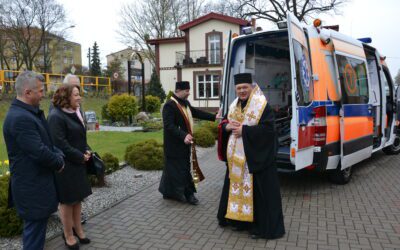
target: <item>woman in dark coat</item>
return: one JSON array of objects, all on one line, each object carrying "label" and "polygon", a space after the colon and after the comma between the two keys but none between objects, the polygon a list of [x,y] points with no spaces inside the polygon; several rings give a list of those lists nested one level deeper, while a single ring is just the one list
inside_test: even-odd
[{"label": "woman in dark coat", "polygon": [[82,116],[79,110],[81,99],[78,86],[69,84],[63,84],[55,93],[52,101],[55,108],[50,113],[48,119],[51,135],[55,145],[62,150],[65,155],[65,168],[63,172],[56,174],[56,183],[60,204],[60,214],[64,229],[63,237],[66,245],[71,249],[79,249],[78,243],[74,237],[75,234],[78,238],[80,243],[87,244],[90,240],[86,238],[81,225],[81,202],[92,193],[88,179],[86,169],[86,163],[89,159],[91,154],[87,145],[86,130]]}]

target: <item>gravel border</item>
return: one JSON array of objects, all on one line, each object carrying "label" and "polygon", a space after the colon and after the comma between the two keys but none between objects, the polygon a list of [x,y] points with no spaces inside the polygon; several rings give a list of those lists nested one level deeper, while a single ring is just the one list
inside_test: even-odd
[{"label": "gravel border", "polygon": [[[82,211],[88,219],[112,207],[135,194],[159,181],[162,173],[162,171],[140,171],[127,166],[105,177],[107,185],[104,187],[92,187],[93,194],[88,197],[82,204]],[[62,231],[62,225],[57,213],[54,213],[50,218],[48,224],[46,236],[46,239],[50,239],[58,236]],[[0,249],[15,250],[22,249],[22,240],[21,236],[10,238],[0,238]],[[204,156],[216,151],[216,147],[215,146],[211,148],[197,148],[197,155],[199,159]]]}]

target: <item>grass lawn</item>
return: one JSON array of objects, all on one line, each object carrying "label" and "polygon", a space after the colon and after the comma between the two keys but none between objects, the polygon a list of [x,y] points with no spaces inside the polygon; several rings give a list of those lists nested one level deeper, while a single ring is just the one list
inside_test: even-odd
[{"label": "grass lawn", "polygon": [[[122,161],[127,146],[133,143],[143,140],[153,138],[162,143],[162,131],[157,132],[149,132],[145,133],[141,132],[88,132],[88,143],[94,151],[97,151],[101,155],[104,153],[108,152],[118,157],[119,160]],[[0,161],[4,161],[8,158],[7,155],[4,140],[2,133],[4,118],[12,100],[0,100],[0,129],[1,133],[0,140]],[[102,106],[107,103],[108,99],[102,98],[95,98],[85,97],[83,103],[83,107],[85,111],[91,110],[95,111],[100,121]],[[45,112],[47,117],[48,108],[49,110],[50,99],[46,98],[41,102],[41,107]]]},{"label": "grass lawn", "polygon": [[155,132],[101,132],[88,132],[88,143],[92,149],[92,150],[97,152],[101,155],[108,152],[118,157],[119,161],[123,161],[126,147],[131,144],[144,140],[150,139],[154,139],[159,142],[163,142],[163,137],[162,130]]}]

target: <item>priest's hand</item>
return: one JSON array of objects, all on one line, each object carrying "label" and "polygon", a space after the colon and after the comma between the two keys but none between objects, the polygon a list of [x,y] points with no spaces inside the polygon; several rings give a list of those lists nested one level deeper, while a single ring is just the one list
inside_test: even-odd
[{"label": "priest's hand", "polygon": [[222,109],[221,107],[216,115],[216,118],[214,119],[219,120],[223,118],[222,113]]},{"label": "priest's hand", "polygon": [[233,121],[228,121],[230,122],[226,125],[225,129],[228,133],[229,132],[235,129],[241,125],[239,122],[235,121],[231,120]]},{"label": "priest's hand", "polygon": [[192,143],[193,139],[193,137],[189,134],[187,134],[184,140],[184,143],[188,145]]},{"label": "priest's hand", "polygon": [[232,134],[237,138],[241,137],[242,135],[242,125],[236,127],[232,130]]}]

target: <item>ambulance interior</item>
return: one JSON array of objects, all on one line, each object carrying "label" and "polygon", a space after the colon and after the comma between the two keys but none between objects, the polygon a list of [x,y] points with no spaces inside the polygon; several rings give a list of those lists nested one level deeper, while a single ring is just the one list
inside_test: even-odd
[{"label": "ambulance interior", "polygon": [[261,38],[256,39],[247,42],[246,46],[245,67],[245,71],[253,73],[253,79],[263,91],[266,97],[268,102],[275,113],[276,125],[279,136],[280,148],[289,148],[290,144],[290,124],[292,109],[291,73],[289,44],[287,31],[280,31],[278,32],[264,33]]}]

